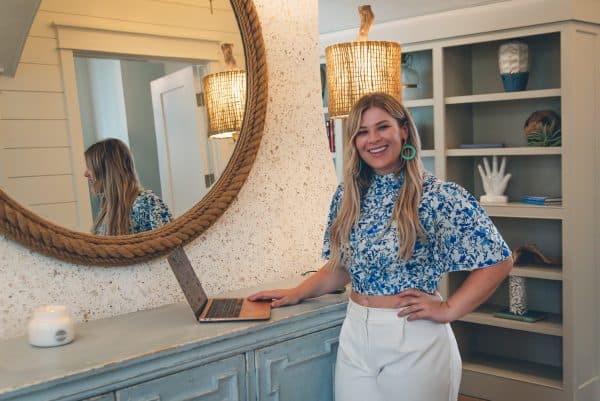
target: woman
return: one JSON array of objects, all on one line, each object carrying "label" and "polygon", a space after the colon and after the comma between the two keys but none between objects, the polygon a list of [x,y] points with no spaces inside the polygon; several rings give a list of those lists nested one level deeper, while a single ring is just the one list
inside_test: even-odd
[{"label": "woman", "polygon": [[[294,288],[260,292],[249,297],[250,300],[271,299],[273,307],[295,304],[307,298],[323,295],[351,282],[352,288],[346,317],[341,330],[337,357],[335,394],[338,401],[399,399],[417,401],[445,401],[457,399],[461,370],[461,363],[456,342],[449,324],[474,309],[490,296],[512,268],[509,248],[473,196],[456,184],[442,182],[424,170],[419,156],[420,142],[414,122],[405,108],[394,98],[385,94],[375,93],[361,98],[351,111],[347,122],[344,179],[333,196],[325,235],[323,255],[327,262],[318,272]],[[471,270],[467,279],[446,301],[435,291],[443,273],[459,270]]]},{"label": "woman", "polygon": [[118,139],[111,138],[95,143],[85,151],[85,157],[87,168],[85,176],[90,184],[94,193],[100,197],[100,209],[91,232],[98,235],[121,235],[137,233],[154,229],[170,222],[172,218],[170,211],[164,202],[150,190],[144,190],[136,175],[133,158],[127,146]]}]

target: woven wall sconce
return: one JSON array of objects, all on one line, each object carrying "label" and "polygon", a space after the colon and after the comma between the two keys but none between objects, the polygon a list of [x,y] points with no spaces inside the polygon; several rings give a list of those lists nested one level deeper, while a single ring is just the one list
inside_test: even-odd
[{"label": "woven wall sconce", "polygon": [[397,42],[377,41],[368,41],[368,32],[374,20],[374,16],[369,5],[363,5],[358,8],[361,19],[361,25],[357,41],[332,45],[325,49],[328,93],[329,102],[328,109],[330,118],[343,118],[347,116],[351,108],[357,100],[366,94],[374,92],[384,92],[400,100],[402,85],[400,81],[401,61],[401,47]]},{"label": "woven wall sconce", "polygon": [[244,115],[246,100],[246,71],[237,68],[231,49],[232,44],[223,44],[221,47],[225,57],[225,62],[230,70],[208,75],[203,78],[204,97],[208,118],[208,134],[209,138],[232,138],[236,140],[240,132]]}]

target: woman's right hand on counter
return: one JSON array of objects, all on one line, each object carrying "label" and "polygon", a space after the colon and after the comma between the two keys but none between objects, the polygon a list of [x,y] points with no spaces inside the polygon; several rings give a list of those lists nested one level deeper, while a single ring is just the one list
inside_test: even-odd
[{"label": "woman's right hand on counter", "polygon": [[295,287],[290,289],[281,289],[262,291],[248,296],[248,300],[253,301],[266,301],[271,300],[271,306],[275,308],[288,305],[294,305],[299,303],[302,299],[302,298],[299,292]]}]

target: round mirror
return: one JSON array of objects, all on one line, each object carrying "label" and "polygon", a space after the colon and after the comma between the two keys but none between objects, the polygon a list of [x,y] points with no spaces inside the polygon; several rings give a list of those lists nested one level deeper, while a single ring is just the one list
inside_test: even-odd
[{"label": "round mirror", "polygon": [[[236,196],[252,165],[262,132],[267,94],[266,70],[263,39],[253,3],[239,0],[213,1],[210,8],[189,3],[152,2],[152,9],[136,16],[140,21],[116,22],[115,11],[127,16],[121,8],[99,1],[94,8],[85,3],[73,3],[74,10],[39,8],[27,40],[50,49],[48,57],[56,57],[56,66],[45,68],[34,67],[26,48],[14,78],[2,77],[1,85],[24,86],[24,71],[40,85],[50,77],[60,82],[39,96],[49,106],[34,119],[15,107],[15,117],[1,123],[3,131],[9,130],[3,149],[3,164],[0,197],[0,231],[35,250],[70,261],[87,264],[116,265],[136,263],[162,255],[196,237],[218,218]],[[134,235],[107,237],[88,235],[99,207],[97,194],[88,188],[84,150],[104,138],[118,138],[131,151],[141,186],[151,191],[168,206],[174,221],[157,229]],[[221,47],[224,42],[233,43],[233,56],[247,75],[245,108],[241,130],[230,135],[210,135],[202,81],[227,69]],[[174,12],[172,7],[187,8],[188,22],[195,21],[196,27],[182,26],[180,19],[170,24],[166,18]],[[167,7],[160,26],[152,26],[144,19],[161,13],[159,6]],[[56,37],[39,39],[36,30],[48,35]],[[66,106],[50,105],[60,99]]]}]

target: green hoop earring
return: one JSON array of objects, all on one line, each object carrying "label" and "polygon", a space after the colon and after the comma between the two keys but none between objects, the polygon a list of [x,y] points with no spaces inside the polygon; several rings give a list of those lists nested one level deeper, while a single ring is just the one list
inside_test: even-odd
[{"label": "green hoop earring", "polygon": [[407,161],[413,160],[416,156],[416,148],[413,146],[408,144],[404,144],[401,151],[401,158]]}]

